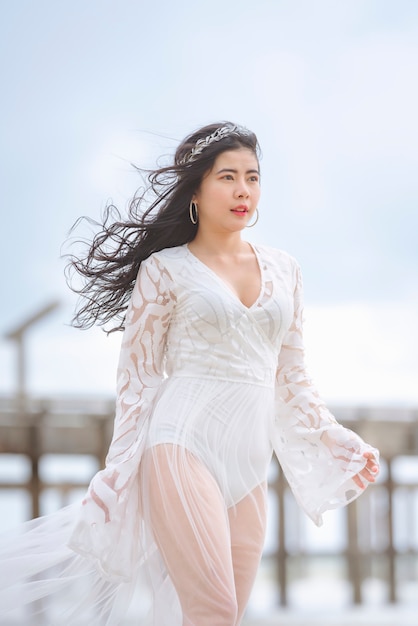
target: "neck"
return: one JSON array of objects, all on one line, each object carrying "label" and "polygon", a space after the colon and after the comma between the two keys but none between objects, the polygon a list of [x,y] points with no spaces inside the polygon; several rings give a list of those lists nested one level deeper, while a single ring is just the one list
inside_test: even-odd
[{"label": "neck", "polygon": [[235,254],[243,251],[243,248],[248,245],[241,239],[241,232],[227,233],[205,233],[199,230],[195,237],[190,244],[191,249],[198,249],[205,252],[207,254]]}]

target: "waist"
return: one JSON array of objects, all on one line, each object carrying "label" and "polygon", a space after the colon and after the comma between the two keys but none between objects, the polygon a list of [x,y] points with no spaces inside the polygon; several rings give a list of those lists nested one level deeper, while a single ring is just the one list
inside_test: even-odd
[{"label": "waist", "polygon": [[274,388],[275,384],[275,372],[267,369],[255,372],[250,372],[246,371],[240,372],[232,370],[228,371],[221,369],[209,371],[207,369],[183,367],[181,368],[166,368],[168,378],[177,378],[204,379],[222,382],[226,382],[255,385],[270,388]]}]

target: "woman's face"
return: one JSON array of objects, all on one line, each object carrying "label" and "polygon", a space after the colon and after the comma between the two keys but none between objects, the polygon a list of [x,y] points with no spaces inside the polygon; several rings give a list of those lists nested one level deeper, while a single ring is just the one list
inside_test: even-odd
[{"label": "woman's face", "polygon": [[198,209],[198,228],[209,232],[220,233],[240,231],[249,223],[258,205],[260,194],[260,177],[258,160],[255,155],[250,149],[242,148],[223,152],[216,159],[211,170],[206,173],[198,190],[193,197]]}]

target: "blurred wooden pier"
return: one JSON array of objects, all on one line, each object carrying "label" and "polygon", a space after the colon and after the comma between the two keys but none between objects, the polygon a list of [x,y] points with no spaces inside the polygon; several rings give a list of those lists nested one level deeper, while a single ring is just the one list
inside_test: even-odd
[{"label": "blurred wooden pier", "polygon": [[324,611],[312,614],[305,611],[291,611],[287,610],[279,611],[268,617],[256,619],[245,619],[241,626],[416,626],[418,622],[417,617],[417,609],[413,607],[399,607],[395,606],[391,607],[385,606],[384,608],[374,607],[357,607],[341,610],[337,612],[333,611]]},{"label": "blurred wooden pier", "polygon": [[279,611],[269,617],[256,619],[248,619],[244,620],[242,626],[416,626],[418,622],[416,607],[386,607],[382,608],[376,607],[355,607],[351,609],[345,609],[337,612],[331,611],[325,611],[314,614],[303,611]]},{"label": "blurred wooden pier", "polygon": [[[383,472],[378,484],[367,490],[364,496],[344,509],[345,546],[335,553],[308,552],[298,537],[297,508],[282,473],[276,463],[272,469],[270,491],[277,525],[274,529],[276,538],[274,551],[266,551],[263,561],[268,562],[277,588],[277,606],[285,607],[289,605],[289,585],[301,575],[305,575],[314,559],[328,560],[337,559],[342,565],[343,575],[350,585],[352,605],[360,605],[363,601],[364,581],[371,578],[382,579],[387,589],[387,603],[399,602],[399,581],[416,582],[418,578],[418,543],[417,539],[418,515],[418,472],[412,480],[400,481],[394,468],[400,458],[418,457],[418,410],[405,408],[353,407],[330,407],[339,422],[358,432],[364,439],[380,449],[383,461]],[[41,514],[40,501],[44,490],[58,487],[63,496],[75,488],[80,488],[80,481],[66,480],[58,484],[40,477],[40,463],[45,455],[87,455],[95,458],[99,467],[103,464],[112,432],[114,411],[114,399],[0,397],[0,455],[22,455],[29,460],[31,470],[28,479],[19,483],[0,477],[0,491],[23,490],[30,495],[33,518]],[[396,546],[394,527],[396,522],[394,513],[395,501],[401,493],[404,503],[404,513],[412,530],[410,545]],[[247,623],[274,624],[272,620]]]}]

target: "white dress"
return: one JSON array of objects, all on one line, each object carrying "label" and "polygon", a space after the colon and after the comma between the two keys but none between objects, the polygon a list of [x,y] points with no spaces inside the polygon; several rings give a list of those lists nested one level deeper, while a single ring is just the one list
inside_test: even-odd
[{"label": "white dress", "polygon": [[262,279],[259,296],[250,308],[244,305],[226,283],[183,245],[155,253],[142,263],[127,313],[118,370],[117,399],[114,433],[104,468],[92,480],[83,502],[19,527],[17,540],[5,536],[0,547],[1,582],[0,613],[11,608],[10,623],[37,623],[33,616],[40,611],[40,624],[99,625],[123,624],[123,616],[137,581],[146,578],[153,591],[149,617],[141,623],[159,626],[182,626],[182,616],[179,601],[153,536],[149,510],[150,474],[147,452],[163,444],[180,451],[171,465],[181,497],[189,498],[194,482],[187,475],[186,453],[191,455],[211,476],[228,511],[265,481],[273,450],[299,503],[318,526],[324,511],[347,504],[363,492],[352,479],[365,465],[364,452],[379,453],[337,422],[321,401],[305,370],[302,331],[302,301],[300,272],[295,260],[283,252],[262,246],[254,247]]}]

